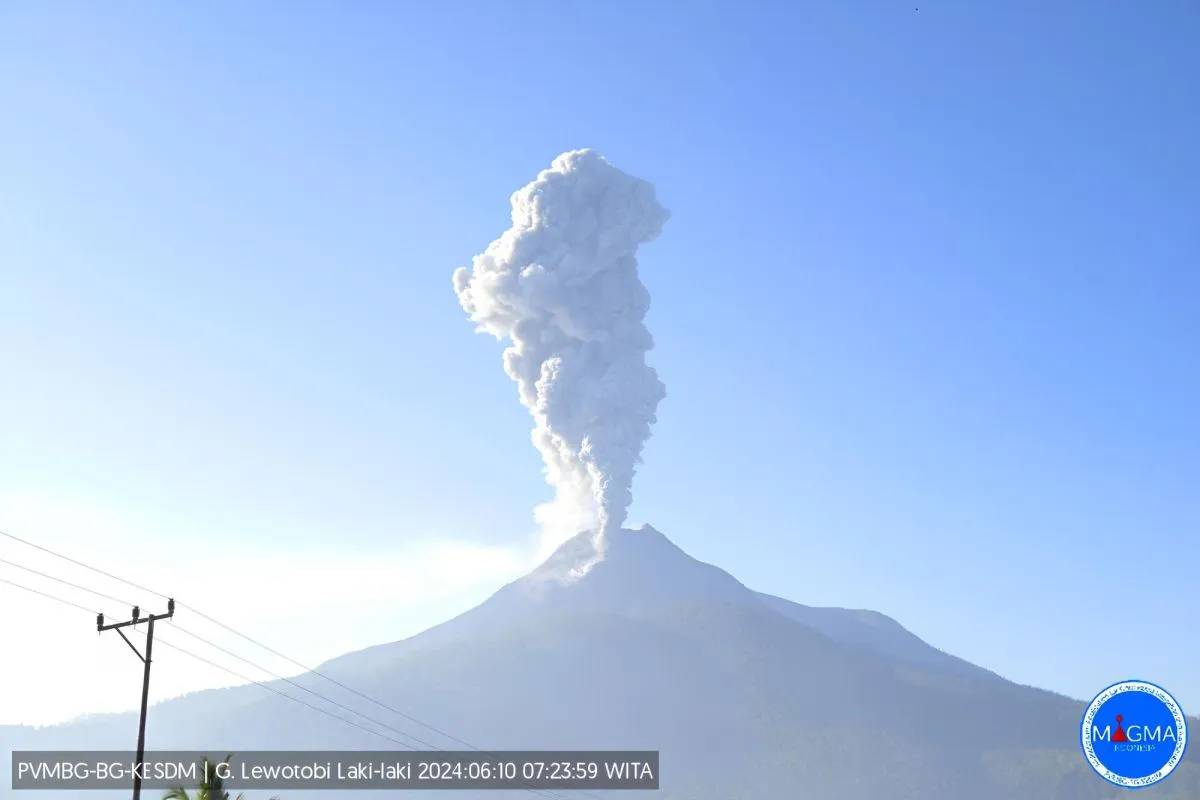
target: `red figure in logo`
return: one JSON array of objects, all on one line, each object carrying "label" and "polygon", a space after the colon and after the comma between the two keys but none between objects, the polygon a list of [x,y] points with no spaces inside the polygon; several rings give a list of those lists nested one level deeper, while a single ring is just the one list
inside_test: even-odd
[{"label": "red figure in logo", "polygon": [[1123,715],[1119,714],[1116,717],[1117,727],[1111,738],[1111,742],[1116,743],[1128,742],[1127,736],[1122,726],[1123,719]]}]

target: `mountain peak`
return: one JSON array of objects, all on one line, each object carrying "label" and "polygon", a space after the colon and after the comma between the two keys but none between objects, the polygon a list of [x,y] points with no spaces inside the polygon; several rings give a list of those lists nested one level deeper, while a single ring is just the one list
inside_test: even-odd
[{"label": "mountain peak", "polygon": [[692,558],[655,528],[645,524],[639,530],[619,529],[598,540],[594,532],[583,532],[565,542],[540,566],[501,591],[519,596],[528,601],[580,606],[601,605],[608,609],[634,610],[638,608],[698,600],[745,604],[756,602],[752,592],[723,570]]},{"label": "mountain peak", "polygon": [[663,534],[647,524],[636,530],[622,528],[601,538],[593,531],[583,531],[559,545],[547,559],[526,577],[534,581],[551,581],[561,583],[574,583],[589,572],[592,567],[604,560],[615,559],[619,561],[640,560],[648,556],[653,559],[658,553],[658,559],[674,557],[689,557]]},{"label": "mountain peak", "polygon": [[749,607],[780,615],[845,646],[871,652],[899,662],[923,665],[962,674],[978,675],[987,672],[935,649],[885,614],[867,610],[808,606],[751,590],[724,570],[693,558],[652,526],[644,525],[638,530],[623,529],[609,534],[597,543],[595,532],[583,532],[563,543],[546,561],[526,576],[503,588],[485,606],[490,612],[520,618],[541,612],[566,613],[614,613],[629,617],[639,617],[685,606],[723,606]]}]

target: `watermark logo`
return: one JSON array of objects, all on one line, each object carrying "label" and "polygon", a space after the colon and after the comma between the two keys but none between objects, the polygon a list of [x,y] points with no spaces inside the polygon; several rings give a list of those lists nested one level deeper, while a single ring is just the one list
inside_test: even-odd
[{"label": "watermark logo", "polygon": [[1081,743],[1085,757],[1096,772],[1111,783],[1128,788],[1146,787],[1164,780],[1180,763],[1187,746],[1187,721],[1179,705],[1171,695],[1159,686],[1143,681],[1126,681],[1109,686],[1092,700],[1083,717],[1081,727]]}]

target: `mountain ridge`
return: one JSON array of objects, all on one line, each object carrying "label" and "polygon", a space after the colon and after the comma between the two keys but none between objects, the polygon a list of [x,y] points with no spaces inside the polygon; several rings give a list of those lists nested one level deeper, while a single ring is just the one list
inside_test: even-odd
[{"label": "mountain ridge", "polygon": [[[589,602],[629,611],[668,597],[684,602],[700,597],[705,601],[752,605],[756,602],[835,640],[915,662],[1000,676],[933,647],[890,616],[874,610],[809,606],[748,588],[725,570],[690,556],[662,533],[648,524],[637,530],[624,529],[609,535],[603,558],[593,563],[596,552],[593,532],[581,532],[559,546],[547,559],[529,573],[506,584],[479,605],[405,639],[374,645],[340,655],[316,667],[319,672],[359,653],[397,646],[443,635],[438,629],[460,625],[476,616],[498,615],[502,604],[504,613],[529,613],[528,603],[550,603],[557,597],[572,597],[577,608]],[[611,595],[598,600],[593,591],[584,599],[577,595],[580,585],[591,587],[598,579],[606,585],[599,590],[620,588],[618,604]],[[611,575],[614,565],[622,568],[619,575]],[[690,569],[678,569],[681,560]]]},{"label": "mountain ridge", "polygon": [[[790,796],[801,783],[809,796],[854,800],[931,800],[1044,798],[1048,800],[1105,800],[1122,795],[1092,773],[1079,753],[1077,733],[1083,702],[1012,682],[930,646],[891,618],[873,611],[813,608],[754,591],[716,566],[697,561],[650,527],[608,535],[600,561],[590,534],[575,536],[532,572],[502,587],[476,607],[412,637],[344,654],[321,665],[318,671],[484,749],[656,749],[662,752],[663,788],[656,796],[692,800]],[[313,713],[249,685],[198,693],[155,705],[150,713],[151,748],[294,749],[379,749],[380,739],[316,719]],[[25,743],[127,747],[131,715],[87,719],[18,737]],[[1166,800],[1200,797],[1200,771],[1187,762],[1167,781],[1143,791],[1143,797]],[[307,673],[294,680],[357,708],[366,705]],[[432,731],[391,716],[386,719],[439,746],[456,746]]]}]

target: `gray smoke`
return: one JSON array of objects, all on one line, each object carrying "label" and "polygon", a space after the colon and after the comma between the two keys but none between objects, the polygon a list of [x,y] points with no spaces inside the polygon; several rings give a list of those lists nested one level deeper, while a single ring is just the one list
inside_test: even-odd
[{"label": "gray smoke", "polygon": [[548,537],[558,540],[585,529],[602,534],[623,524],[631,498],[632,479],[665,387],[644,358],[654,342],[643,321],[651,299],[637,272],[637,246],[656,238],[669,214],[657,203],[652,185],[618,170],[596,152],[579,150],[563,153],[533,181],[511,195],[512,226],[473,259],[472,267],[456,269],[452,281],[461,305],[479,330],[510,341],[502,357],[506,373],[517,383],[520,399],[534,419],[533,442],[545,461],[545,477],[556,493],[552,502],[539,506],[534,513]]}]

